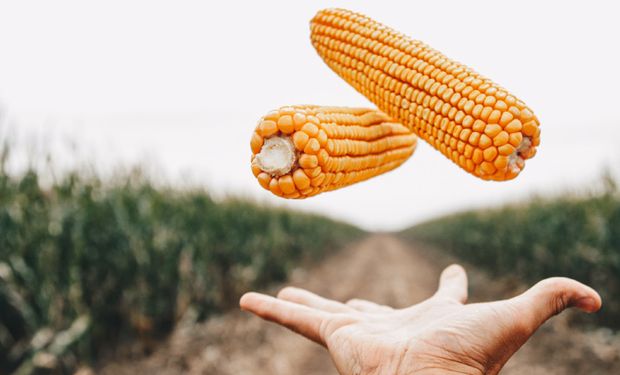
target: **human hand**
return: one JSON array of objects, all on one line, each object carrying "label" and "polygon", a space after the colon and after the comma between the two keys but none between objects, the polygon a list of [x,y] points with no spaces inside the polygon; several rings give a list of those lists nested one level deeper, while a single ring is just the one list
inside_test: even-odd
[{"label": "human hand", "polygon": [[462,266],[452,265],[442,272],[437,292],[430,298],[418,304],[402,309],[395,309],[368,301],[353,299],[345,304],[324,298],[302,289],[288,287],[280,291],[277,298],[257,293],[247,293],[240,299],[240,307],[265,319],[278,323],[326,347],[329,351],[340,375],[456,374],[497,374],[508,360],[546,320],[569,307],[576,307],[587,312],[596,312],[601,306],[600,296],[592,289],[576,281],[565,278],[552,278],[543,280],[519,296],[510,299],[484,303],[465,304],[467,299],[467,276]]}]

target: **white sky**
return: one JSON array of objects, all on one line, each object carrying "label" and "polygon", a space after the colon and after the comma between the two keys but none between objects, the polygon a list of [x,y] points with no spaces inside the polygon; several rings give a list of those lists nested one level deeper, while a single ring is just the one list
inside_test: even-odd
[{"label": "white sky", "polygon": [[[104,171],[120,163],[145,162],[174,183],[183,183],[189,177],[220,194],[236,193],[295,208],[325,213],[374,229],[394,229],[458,209],[514,201],[530,194],[586,185],[607,165],[614,167],[620,163],[620,27],[618,2],[521,1],[517,2],[481,1],[245,1],[33,1],[0,2],[0,101],[12,127],[22,136],[33,137],[46,148],[58,149],[58,162],[65,165],[90,160]],[[426,43],[497,81],[528,103],[542,121],[542,142],[538,154],[515,181],[499,183],[483,182],[467,174],[423,143],[411,160],[397,170],[364,183],[302,201],[284,201],[261,189],[249,170],[249,138],[259,116],[282,105],[304,103],[353,106],[372,105],[322,64],[309,42],[308,22],[318,9],[338,6],[360,11]],[[66,152],[66,138],[78,144],[79,152]]]}]

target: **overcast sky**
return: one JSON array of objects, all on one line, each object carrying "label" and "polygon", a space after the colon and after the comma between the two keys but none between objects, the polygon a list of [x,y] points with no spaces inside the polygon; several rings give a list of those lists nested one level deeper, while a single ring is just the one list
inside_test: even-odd
[{"label": "overcast sky", "polygon": [[[190,175],[193,182],[203,184],[219,194],[238,193],[260,200],[328,214],[373,229],[394,229],[459,209],[515,201],[535,192],[549,192],[586,185],[597,177],[604,165],[620,165],[620,21],[620,7],[613,1],[568,2],[432,1],[146,1],[20,1],[0,2],[0,103],[17,135],[56,150],[59,164],[91,161],[104,171],[120,163],[147,162],[151,170],[181,185]],[[428,44],[498,82],[526,102],[541,119],[542,135],[539,152],[515,181],[497,183],[481,181],[465,173],[424,143],[410,160],[395,171],[366,182],[302,201],[283,201],[260,188],[249,169],[249,138],[259,116],[282,105],[307,103],[328,105],[363,106],[373,105],[327,68],[309,44],[308,20],[323,7],[344,7],[359,11]],[[66,138],[74,141],[80,150],[76,153],[66,152]]]}]

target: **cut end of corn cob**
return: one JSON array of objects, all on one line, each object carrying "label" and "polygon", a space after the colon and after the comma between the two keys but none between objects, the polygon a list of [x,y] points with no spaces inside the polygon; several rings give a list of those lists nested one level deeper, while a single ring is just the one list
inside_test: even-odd
[{"label": "cut end of corn cob", "polygon": [[261,170],[273,176],[281,176],[289,172],[290,172],[297,160],[295,152],[295,147],[289,136],[274,136],[265,140],[262,149],[255,157],[255,163]]},{"label": "cut end of corn cob", "polygon": [[274,111],[261,118],[251,139],[252,159],[252,170],[262,187],[281,197],[290,198],[304,198],[359,182],[389,171],[397,167],[410,157],[416,147],[417,137],[407,127],[390,119],[386,114],[377,110],[339,107],[299,106],[290,106]]},{"label": "cut end of corn cob", "polygon": [[421,42],[410,38],[363,15],[342,9],[326,9],[318,12],[311,22],[311,40],[320,57],[339,75],[391,117],[401,122],[440,152],[469,173],[487,180],[507,180],[516,177],[524,167],[526,160],[534,156],[540,141],[539,121],[530,109],[521,101],[498,85],[467,67],[450,59]]}]

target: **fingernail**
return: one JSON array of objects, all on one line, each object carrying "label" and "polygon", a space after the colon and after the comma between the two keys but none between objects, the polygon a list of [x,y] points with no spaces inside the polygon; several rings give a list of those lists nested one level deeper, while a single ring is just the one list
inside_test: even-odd
[{"label": "fingernail", "polygon": [[589,312],[593,312],[597,307],[596,301],[591,297],[581,297],[576,300],[572,305],[576,307],[584,310]]},{"label": "fingernail", "polygon": [[451,264],[453,265],[448,266],[444,271],[445,276],[451,277],[454,276],[459,275],[461,272],[462,267],[456,264]]}]

